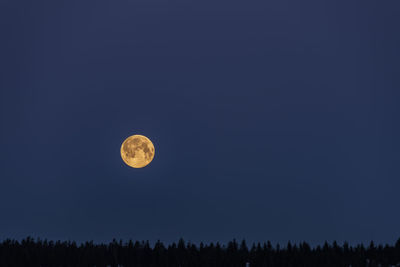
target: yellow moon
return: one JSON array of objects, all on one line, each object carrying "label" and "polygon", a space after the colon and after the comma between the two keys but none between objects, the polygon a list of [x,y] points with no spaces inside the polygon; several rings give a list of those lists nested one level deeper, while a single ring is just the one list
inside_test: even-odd
[{"label": "yellow moon", "polygon": [[146,137],[142,135],[133,135],[125,139],[121,146],[121,157],[126,164],[131,167],[136,168],[142,168],[146,166],[153,160],[155,153],[155,149],[153,143]]}]

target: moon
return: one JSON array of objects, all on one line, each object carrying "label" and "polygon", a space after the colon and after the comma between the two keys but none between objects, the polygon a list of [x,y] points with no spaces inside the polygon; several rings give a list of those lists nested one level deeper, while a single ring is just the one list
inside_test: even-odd
[{"label": "moon", "polygon": [[155,153],[155,149],[153,144],[150,139],[142,135],[133,135],[125,139],[121,146],[121,150],[120,151],[122,160],[129,166],[135,168],[142,168],[146,166],[153,160]]}]

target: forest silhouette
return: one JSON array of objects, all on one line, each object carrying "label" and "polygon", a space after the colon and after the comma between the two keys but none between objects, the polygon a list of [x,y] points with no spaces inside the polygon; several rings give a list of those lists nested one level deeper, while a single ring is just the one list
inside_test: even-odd
[{"label": "forest silhouette", "polygon": [[98,267],[113,266],[155,267],[240,267],[244,266],[259,267],[263,266],[274,267],[289,267],[302,266],[306,267],[341,266],[363,267],[386,266],[400,266],[400,239],[393,245],[375,245],[373,241],[367,246],[360,244],[352,247],[346,242],[342,245],[338,245],[337,242],[330,243],[326,242],[322,245],[312,247],[305,242],[296,244],[289,242],[284,246],[277,245],[273,246],[271,242],[247,244],[245,240],[239,242],[233,240],[223,245],[219,243],[197,244],[186,242],[182,239],[175,243],[165,245],[159,241],[152,245],[147,241],[131,241],[126,242],[114,240],[107,244],[96,244],[92,242],[79,243],[68,241],[48,241],[29,237],[20,241],[7,239],[0,243],[0,266],[39,266],[43,267],[50,266],[94,266]]}]

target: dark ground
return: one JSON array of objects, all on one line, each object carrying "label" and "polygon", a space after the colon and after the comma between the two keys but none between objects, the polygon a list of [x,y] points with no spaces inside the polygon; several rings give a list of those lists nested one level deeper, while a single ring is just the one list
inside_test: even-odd
[{"label": "dark ground", "polygon": [[78,244],[70,241],[66,242],[42,240],[35,240],[29,237],[21,241],[7,240],[0,243],[0,266],[132,266],[145,267],[156,266],[225,267],[246,266],[247,262],[251,266],[305,266],[310,267],[315,266],[319,267],[326,266],[366,266],[370,267],[377,266],[400,266],[400,239],[393,245],[376,245],[372,242],[367,246],[362,245],[350,246],[347,242],[339,246],[335,241],[331,244],[325,242],[322,246],[311,247],[307,243],[293,244],[289,243],[281,248],[279,245],[273,246],[270,242],[247,245],[245,240],[238,242],[234,240],[225,245],[217,243],[199,244],[186,243],[182,238],[178,243],[173,243],[167,246],[159,241],[152,245],[147,241],[133,241],[125,242],[114,240],[108,244],[96,244],[89,242]]}]

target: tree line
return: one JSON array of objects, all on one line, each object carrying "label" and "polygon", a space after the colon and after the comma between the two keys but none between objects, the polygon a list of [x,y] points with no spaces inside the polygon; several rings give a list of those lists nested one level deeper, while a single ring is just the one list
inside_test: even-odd
[{"label": "tree line", "polygon": [[0,242],[0,266],[35,266],[39,267],[56,266],[89,266],[104,267],[108,266],[159,267],[243,267],[247,266],[256,267],[319,267],[330,266],[334,267],[345,266],[359,267],[400,266],[400,239],[393,245],[375,245],[373,241],[367,246],[360,244],[352,247],[346,242],[342,245],[338,245],[337,242],[330,243],[326,242],[321,246],[312,247],[305,242],[294,244],[289,242],[284,246],[277,245],[273,246],[271,242],[247,244],[245,240],[239,241],[233,240],[223,245],[219,243],[197,244],[186,242],[181,238],[179,242],[166,245],[159,241],[152,245],[147,241],[131,241],[126,242],[114,240],[107,244],[96,244],[92,242],[86,242],[79,245],[75,242],[67,241],[48,241],[29,237],[20,241],[7,239]]}]

